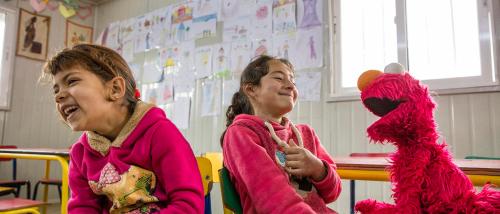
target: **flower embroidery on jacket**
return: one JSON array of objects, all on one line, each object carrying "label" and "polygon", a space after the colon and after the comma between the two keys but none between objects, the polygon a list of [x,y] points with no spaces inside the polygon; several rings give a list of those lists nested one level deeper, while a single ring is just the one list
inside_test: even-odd
[{"label": "flower embroidery on jacket", "polygon": [[89,184],[94,193],[101,195],[106,195],[112,203],[110,213],[151,213],[160,209],[154,202],[160,201],[154,196],[152,194],[156,185],[156,178],[153,172],[136,166],[130,166],[129,170],[120,175],[114,166],[110,162],[102,169],[99,181],[89,181]]}]

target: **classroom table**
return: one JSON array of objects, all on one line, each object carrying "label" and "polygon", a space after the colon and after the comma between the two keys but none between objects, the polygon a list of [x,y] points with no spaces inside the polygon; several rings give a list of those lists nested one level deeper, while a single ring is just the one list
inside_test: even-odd
[{"label": "classroom table", "polygon": [[[389,181],[389,173],[384,169],[390,165],[387,157],[338,157],[333,159],[337,166],[337,172],[342,179],[357,180],[385,181]],[[481,186],[488,182],[497,186],[500,186],[500,160],[489,160],[467,159],[454,159],[453,162],[467,175],[474,185]]]},{"label": "classroom table", "polygon": [[[69,166],[68,162],[69,158],[69,149],[61,149],[39,148],[18,148],[16,149],[0,149],[0,158],[8,158],[27,159],[46,160],[45,178],[49,179],[50,171],[50,161],[55,160],[59,162],[61,166],[62,170],[62,183],[61,206],[61,214],[67,214],[67,203],[69,198],[68,177],[68,172]],[[45,185],[44,194],[44,201],[48,200],[47,199],[48,189]]]},{"label": "classroom table", "polygon": [[[389,173],[385,169],[390,165],[388,157],[338,157],[333,159],[337,166],[337,172],[342,179],[357,180],[384,181],[389,181]],[[500,160],[489,160],[467,159],[454,159],[453,161],[469,178],[474,185],[481,186],[488,182],[500,187]],[[350,198],[351,213],[354,213],[354,207],[355,199],[353,190],[351,190],[351,200]],[[354,183],[351,183],[351,189],[354,189]]]}]

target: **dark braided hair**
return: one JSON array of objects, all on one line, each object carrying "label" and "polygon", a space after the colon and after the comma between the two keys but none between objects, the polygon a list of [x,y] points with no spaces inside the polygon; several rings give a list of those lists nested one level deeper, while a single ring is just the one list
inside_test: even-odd
[{"label": "dark braided hair", "polygon": [[238,92],[233,95],[231,103],[228,108],[226,112],[226,130],[222,134],[220,139],[221,147],[223,143],[224,136],[228,127],[232,124],[236,116],[240,114],[247,114],[254,115],[253,108],[247,96],[243,91],[243,87],[248,84],[258,86],[262,77],[268,74],[269,70],[269,62],[272,60],[278,60],[289,67],[293,72],[293,66],[287,59],[283,59],[270,56],[266,55],[260,55],[249,63],[243,71],[241,76],[240,83],[240,87]]},{"label": "dark braided hair", "polygon": [[65,48],[46,62],[44,66],[42,75],[39,79],[51,79],[59,72],[78,67],[90,71],[99,77],[104,83],[118,76],[124,78],[126,87],[125,96],[127,108],[129,113],[132,114],[134,110],[138,100],[135,96],[136,83],[133,77],[131,70],[125,60],[117,53],[113,50],[103,46],[87,44],[80,44],[69,48]]}]

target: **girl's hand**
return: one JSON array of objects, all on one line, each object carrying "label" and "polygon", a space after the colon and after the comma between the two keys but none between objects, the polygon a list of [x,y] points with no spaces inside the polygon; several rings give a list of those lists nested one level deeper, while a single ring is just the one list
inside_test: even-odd
[{"label": "girl's hand", "polygon": [[308,177],[312,178],[316,182],[323,180],[327,174],[326,168],[321,160],[314,155],[308,150],[304,148],[297,146],[294,142],[292,138],[289,142],[289,147],[283,148],[286,155],[285,170],[292,175],[303,177]]}]

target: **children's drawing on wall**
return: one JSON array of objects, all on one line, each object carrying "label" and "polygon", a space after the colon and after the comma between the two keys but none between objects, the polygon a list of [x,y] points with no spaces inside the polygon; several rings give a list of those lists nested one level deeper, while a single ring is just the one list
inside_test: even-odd
[{"label": "children's drawing on wall", "polygon": [[119,24],[119,31],[117,36],[118,42],[121,42],[135,39],[136,36],[138,32],[137,25],[137,18],[131,18],[121,21]]},{"label": "children's drawing on wall", "polygon": [[105,35],[103,35],[103,45],[105,45],[110,48],[116,50],[118,49],[120,45],[119,41],[119,37],[121,22],[117,21],[110,24],[107,29],[107,34]]},{"label": "children's drawing on wall", "polygon": [[317,27],[307,30],[298,30],[297,35],[296,46],[297,50],[301,50],[301,54],[294,59],[294,62],[296,66],[296,69],[310,68],[319,67],[323,66],[323,32],[321,27]]},{"label": "children's drawing on wall", "polygon": [[284,5],[289,4],[296,3],[296,0],[273,0],[273,7],[283,6]]},{"label": "children's drawing on wall", "polygon": [[218,11],[220,7],[220,0],[198,0],[195,4],[194,11],[194,15],[198,17],[201,17],[214,14],[217,16]]},{"label": "children's drawing on wall", "polygon": [[246,40],[245,41],[241,41],[233,42],[231,45],[231,60],[230,64],[232,73],[237,75],[241,74],[243,70],[253,55],[251,47],[251,42]]},{"label": "children's drawing on wall", "polygon": [[252,25],[253,27],[252,38],[267,38],[271,37],[272,31],[272,0],[262,0],[257,3],[254,15],[251,19]]},{"label": "children's drawing on wall", "polygon": [[203,80],[201,91],[202,90],[201,114],[201,116],[214,116],[218,115],[221,110],[221,83],[220,79],[208,80],[207,78],[204,82]]},{"label": "children's drawing on wall", "polygon": [[184,42],[179,45],[179,57],[180,55],[179,64],[180,68],[179,69],[180,72],[184,72],[192,74],[194,77],[195,67],[195,61],[194,57],[195,47],[194,41],[190,41]]},{"label": "children's drawing on wall", "polygon": [[120,50],[118,51],[124,59],[128,62],[129,62],[133,61],[134,57],[134,40],[126,40],[124,41],[123,41],[120,47]]},{"label": "children's drawing on wall", "polygon": [[179,51],[180,55],[178,71],[174,73],[174,89],[176,96],[184,94],[189,94],[194,91],[196,79],[195,74],[195,65],[194,56],[195,46],[193,40],[188,42],[184,42],[179,45]]},{"label": "children's drawing on wall", "polygon": [[175,37],[174,36],[176,42],[181,42],[186,41],[191,39],[191,35],[190,34],[192,30],[193,8],[193,3],[189,3],[191,4],[181,4],[177,6],[173,7],[172,20],[172,30]]},{"label": "children's drawing on wall", "polygon": [[134,79],[138,81],[137,82],[139,85],[141,82],[142,76],[141,78],[142,70],[142,65],[135,63],[129,63],[129,66],[132,72]]},{"label": "children's drawing on wall", "polygon": [[221,0],[220,4],[220,17],[219,21],[223,21],[232,20],[238,17],[242,17],[251,15],[251,8],[255,7],[255,0]]},{"label": "children's drawing on wall", "polygon": [[321,72],[296,72],[295,76],[297,89],[300,91],[299,101],[320,101],[321,83]]},{"label": "children's drawing on wall", "polygon": [[137,17],[136,24],[136,32],[135,37],[134,52],[137,53],[143,52],[148,50],[151,49],[151,23],[152,15],[148,14],[145,15]]},{"label": "children's drawing on wall", "polygon": [[[284,34],[282,35],[274,35],[273,38],[272,44],[273,50],[272,55],[276,56],[290,60],[292,60],[292,63],[295,64],[295,61],[293,61],[296,50],[295,45],[296,41],[295,34]],[[299,52],[302,53],[302,51]]]},{"label": "children's drawing on wall", "polygon": [[197,48],[195,52],[195,66],[196,72],[195,74],[196,78],[204,78],[212,75],[212,48],[210,47],[200,47],[202,48]]},{"label": "children's drawing on wall", "polygon": [[216,14],[210,14],[212,15],[207,15],[199,17],[194,18],[193,21],[193,30],[192,34],[193,34],[195,39],[203,38],[212,37],[216,36],[216,24],[217,20],[216,18]]},{"label": "children's drawing on wall", "polygon": [[160,105],[164,105],[170,103],[172,103],[174,99],[174,75],[170,73],[171,74],[165,74],[163,78],[163,81],[160,82],[158,88],[158,100],[157,104]]},{"label": "children's drawing on wall", "polygon": [[238,91],[240,86],[240,80],[238,79],[233,79],[231,80],[225,80],[223,83],[223,106],[228,106],[231,104],[231,100],[234,94],[234,93]]},{"label": "children's drawing on wall", "polygon": [[181,129],[185,129],[189,128],[190,110],[190,98],[188,97],[179,97],[181,98],[176,98],[176,99],[172,107],[172,115],[171,119],[174,124],[175,124],[177,128]]},{"label": "children's drawing on wall", "polygon": [[265,38],[261,38],[263,39],[259,39],[253,40],[253,42],[252,46],[254,50],[253,52],[254,52],[253,56],[266,55],[270,55],[270,41],[269,41]]},{"label": "children's drawing on wall", "polygon": [[174,90],[177,96],[181,94],[189,94],[193,92],[194,91],[196,79],[194,74],[195,73],[191,72],[180,71],[174,74],[174,82],[175,82],[174,86]]},{"label": "children's drawing on wall", "polygon": [[[295,1],[291,1],[291,2],[287,0],[283,1],[276,1],[273,4],[273,33],[278,34],[286,33],[291,32],[296,30],[296,6]],[[279,3],[283,2],[283,4]],[[278,2],[278,4],[275,3]]]},{"label": "children's drawing on wall", "polygon": [[179,57],[180,52],[179,47],[180,46],[175,45],[168,47],[159,49],[158,53],[159,55],[157,63],[159,67],[167,67],[178,66],[180,55]]},{"label": "children's drawing on wall", "polygon": [[318,26],[321,26],[322,22],[322,2],[324,1],[318,0],[297,0],[297,15],[298,27],[301,29],[306,29]]},{"label": "children's drawing on wall", "polygon": [[252,28],[250,24],[250,18],[248,17],[243,17],[232,20],[228,20],[224,23],[223,36],[223,40],[224,42],[228,42],[240,40],[245,40],[249,38],[250,32],[249,30]]},{"label": "children's drawing on wall", "polygon": [[141,82],[146,84],[149,83],[157,83],[163,80],[163,69],[158,67],[156,63],[148,62],[143,65],[143,71],[142,80]]},{"label": "children's drawing on wall", "polygon": [[225,76],[229,75],[230,71],[230,56],[231,47],[229,43],[225,43],[221,44],[217,44],[213,46],[213,64],[214,74],[217,76]]},{"label": "children's drawing on wall", "polygon": [[159,95],[157,88],[158,90],[158,84],[143,84],[142,87],[142,96],[145,98],[141,98],[146,102],[151,103],[155,105],[159,104],[158,103]]},{"label": "children's drawing on wall", "polygon": [[171,44],[172,40],[170,36],[171,26],[170,17],[171,19],[171,13],[170,11],[171,7],[168,7],[164,8],[158,9],[152,12],[152,16],[151,37],[151,44],[152,48],[160,48]]}]

